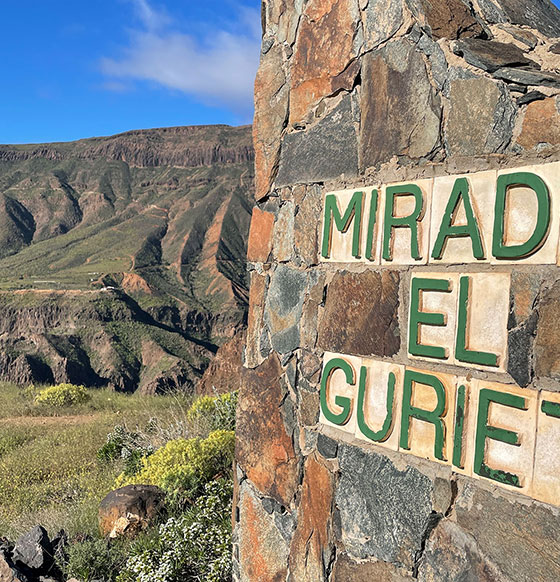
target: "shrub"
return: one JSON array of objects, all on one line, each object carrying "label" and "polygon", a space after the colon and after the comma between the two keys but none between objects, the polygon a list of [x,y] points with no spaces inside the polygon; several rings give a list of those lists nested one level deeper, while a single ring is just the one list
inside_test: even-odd
[{"label": "shrub", "polygon": [[93,580],[99,580],[105,582],[112,582],[122,570],[126,563],[127,557],[126,548],[123,543],[116,542],[110,543],[105,540],[97,539],[74,543],[67,547],[68,554],[66,563],[62,565],[67,578],[74,577],[84,582],[89,582]]},{"label": "shrub", "polygon": [[108,434],[106,443],[97,451],[97,457],[100,462],[110,462],[119,459],[124,459],[124,475],[131,476],[140,470],[142,458],[148,456],[154,452],[154,447],[146,442],[140,433],[128,430],[125,425],[116,425],[112,432]]},{"label": "shrub", "polygon": [[238,392],[231,392],[214,397],[208,396],[202,396],[195,401],[187,412],[187,419],[196,426],[207,425],[209,431],[222,430],[235,430],[235,419],[238,396]]},{"label": "shrub", "polygon": [[41,390],[35,398],[35,404],[57,408],[81,404],[91,399],[91,396],[84,386],[64,383],[57,385],[48,387]]},{"label": "shrub", "polygon": [[208,582],[225,582],[231,580],[231,516],[232,482],[226,478],[205,484],[204,492],[191,509],[180,517],[170,519],[159,528],[159,539],[154,540],[154,546],[132,553],[116,582],[197,582],[201,580]]},{"label": "shrub", "polygon": [[205,483],[219,475],[229,475],[233,463],[235,436],[233,431],[218,430],[213,432],[205,439],[198,438],[173,440],[169,442],[150,456],[142,459],[140,471],[128,479],[124,474],[119,477],[116,483],[120,486],[131,484],[149,484],[156,485],[166,490],[172,497],[187,500],[191,500],[198,494]]}]

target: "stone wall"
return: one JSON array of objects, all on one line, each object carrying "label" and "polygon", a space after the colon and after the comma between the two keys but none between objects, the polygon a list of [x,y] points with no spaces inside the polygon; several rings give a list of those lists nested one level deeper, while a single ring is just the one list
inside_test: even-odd
[{"label": "stone wall", "polygon": [[[321,247],[325,193],[362,191],[387,196],[385,185],[406,182],[420,184],[432,199],[431,219],[442,205],[437,185],[445,184],[445,177],[467,174],[472,184],[482,175],[479,211],[499,172],[546,167],[555,218],[560,209],[560,75],[560,12],[547,0],[263,0],[263,53],[256,83],[255,141],[257,188],[248,252],[251,281],[248,333],[238,415],[237,484],[234,517],[235,580],[258,582],[448,581],[527,582],[560,580],[560,490],[555,482],[538,495],[527,473],[519,489],[480,475],[475,471],[387,441],[374,445],[347,424],[326,423],[320,402],[322,371],[329,354],[338,354],[358,370],[361,364],[401,370],[420,368],[450,382],[454,400],[460,376],[469,394],[478,394],[478,385],[510,387],[527,402],[560,401],[560,277],[555,246],[546,260],[495,261],[486,247],[484,260],[463,261],[460,253],[439,265],[429,264],[424,249],[420,261],[384,259],[377,248],[369,261],[348,251],[349,227],[325,254]],[[476,278],[499,273],[507,283],[506,343],[497,369],[410,358],[409,329],[411,279],[417,274],[445,273],[456,284],[465,271]],[[543,449],[550,470],[559,472],[560,427],[554,426]],[[499,316],[486,306],[478,318],[499,327]],[[548,233],[558,245],[558,227],[554,219]],[[523,223],[523,195],[515,216]],[[522,438],[534,438],[534,426]]]}]

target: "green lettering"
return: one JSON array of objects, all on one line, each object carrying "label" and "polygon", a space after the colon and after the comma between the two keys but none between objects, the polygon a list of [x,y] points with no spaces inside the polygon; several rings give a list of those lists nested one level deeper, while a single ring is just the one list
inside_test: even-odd
[{"label": "green lettering", "polygon": [[[479,228],[474,213],[470,198],[469,183],[467,178],[458,178],[455,183],[444,214],[438,235],[432,253],[432,259],[441,260],[446,243],[449,238],[456,238],[469,237],[471,240],[473,255],[478,260],[484,259],[484,252]],[[462,199],[467,221],[467,225],[454,225],[453,223],[459,208],[459,204]]]},{"label": "green lettering", "polygon": [[463,443],[464,429],[465,413],[466,391],[466,387],[463,385],[459,385],[456,398],[456,407],[454,435],[453,460],[452,458],[453,465],[462,469],[464,468],[464,464],[462,460],[463,452]]},{"label": "green lettering", "polygon": [[365,402],[367,375],[367,368],[362,366],[360,372],[358,400],[357,415],[357,420],[359,428],[363,435],[374,442],[383,442],[388,439],[392,431],[394,398],[396,378],[394,373],[389,373],[386,406],[386,416],[383,425],[379,431],[372,430],[368,425],[365,419]]},{"label": "green lettering", "polygon": [[332,218],[338,231],[345,234],[349,229],[352,222],[354,222],[352,240],[352,254],[355,258],[359,258],[360,254],[361,225],[364,192],[355,192],[352,197],[350,202],[342,217],[339,209],[336,194],[328,194],[325,199],[325,209],[322,248],[322,257],[329,258],[331,250],[332,230]]},{"label": "green lettering", "polygon": [[[531,255],[538,251],[544,243],[548,234],[551,215],[550,193],[546,184],[540,177],[527,171],[498,176],[495,209],[493,236],[493,256],[499,259],[521,259]],[[534,232],[526,242],[518,245],[506,246],[504,241],[506,218],[506,206],[508,189],[513,186],[524,186],[533,190],[536,194],[538,205],[537,219]]]},{"label": "green lettering", "polygon": [[467,346],[468,310],[470,287],[470,277],[464,276],[460,278],[459,302],[458,307],[457,330],[456,346],[455,355],[459,361],[492,367],[498,367],[498,357],[496,354],[473,350],[469,350]]},{"label": "green lettering", "polygon": [[339,395],[335,395],[335,404],[343,409],[339,414],[330,411],[328,404],[328,386],[333,373],[338,369],[342,370],[345,374],[346,382],[351,386],[355,385],[355,373],[353,367],[346,361],[340,358],[334,358],[325,365],[321,381],[320,394],[320,403],[323,414],[328,421],[334,424],[341,426],[345,425],[349,420],[352,412],[352,402],[349,398]]},{"label": "green lettering", "polygon": [[526,400],[520,396],[488,389],[481,389],[479,395],[479,402],[475,443],[474,470],[476,474],[498,482],[516,487],[521,487],[519,477],[511,473],[489,467],[484,463],[486,443],[487,438],[506,443],[515,446],[520,446],[518,434],[512,431],[495,427],[488,425],[489,408],[492,402],[521,410],[527,410]]},{"label": "green lettering", "polygon": [[[444,448],[446,428],[442,418],[445,415],[447,406],[445,389],[443,383],[436,377],[429,374],[406,370],[404,376],[403,397],[400,442],[400,448],[410,451],[410,419],[412,418],[433,424],[435,429],[434,452],[435,459],[444,460]],[[413,383],[417,383],[432,387],[436,393],[437,399],[437,405],[433,411],[428,411],[412,406]]]},{"label": "green lettering", "polygon": [[560,419],[560,403],[557,403],[549,401],[543,401],[541,405],[541,409],[544,414],[551,417]]},{"label": "green lettering", "polygon": [[373,241],[375,227],[376,223],[378,203],[378,190],[374,189],[371,194],[370,209],[368,222],[368,226],[366,246],[366,250],[365,255],[368,260],[374,260],[373,249],[374,239]]},{"label": "green lettering", "polygon": [[444,314],[438,313],[428,313],[422,312],[420,308],[421,300],[421,292],[432,291],[445,293],[450,292],[450,285],[448,280],[442,279],[432,279],[413,277],[411,285],[410,312],[409,321],[409,343],[408,350],[411,355],[440,359],[445,359],[448,357],[447,350],[443,347],[425,345],[420,343],[419,331],[420,325],[427,325],[440,327],[444,327],[446,323]]},{"label": "green lettering", "polygon": [[[419,252],[418,237],[418,222],[421,218],[424,207],[422,190],[415,184],[387,187],[384,220],[383,245],[383,259],[389,261],[393,261],[392,250],[392,232],[394,228],[410,228],[411,232],[411,257],[417,260],[421,260],[421,256]],[[415,207],[413,211],[409,216],[403,217],[395,217],[394,214],[396,196],[414,196],[415,202]]]}]

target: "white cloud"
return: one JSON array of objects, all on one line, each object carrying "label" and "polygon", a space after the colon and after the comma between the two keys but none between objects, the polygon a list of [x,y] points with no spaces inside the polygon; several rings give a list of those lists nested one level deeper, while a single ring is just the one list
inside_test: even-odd
[{"label": "white cloud", "polygon": [[259,60],[260,42],[259,15],[257,11],[242,7],[239,11],[239,20],[231,24],[230,30],[210,28],[202,40],[177,29],[177,25],[164,12],[155,10],[146,0],[132,0],[143,28],[130,31],[130,42],[118,57],[101,59],[101,71],[113,81],[150,81],[173,90],[181,91],[208,104],[222,106],[247,119],[252,111],[254,79]]}]

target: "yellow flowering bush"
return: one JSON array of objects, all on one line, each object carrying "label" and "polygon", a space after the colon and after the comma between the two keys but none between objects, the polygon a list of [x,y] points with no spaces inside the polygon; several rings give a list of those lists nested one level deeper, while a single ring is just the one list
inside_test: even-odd
[{"label": "yellow flowering bush", "polygon": [[139,471],[128,478],[124,473],[117,478],[117,485],[122,486],[130,484],[145,484],[156,485],[164,489],[173,495],[190,498],[198,492],[202,486],[216,476],[229,473],[233,462],[235,438],[233,431],[219,430],[211,432],[206,439],[197,438],[172,440],[151,455],[142,459]]},{"label": "yellow flowering bush", "polygon": [[190,423],[196,425],[207,424],[210,430],[234,430],[235,426],[235,418],[238,396],[238,392],[230,392],[215,397],[207,396],[202,396],[195,401],[187,412],[187,418]]},{"label": "yellow flowering bush", "polygon": [[91,399],[91,396],[85,387],[81,385],[76,385],[67,383],[63,383],[42,389],[35,398],[35,403],[39,405],[58,408],[80,404],[84,403]]}]

